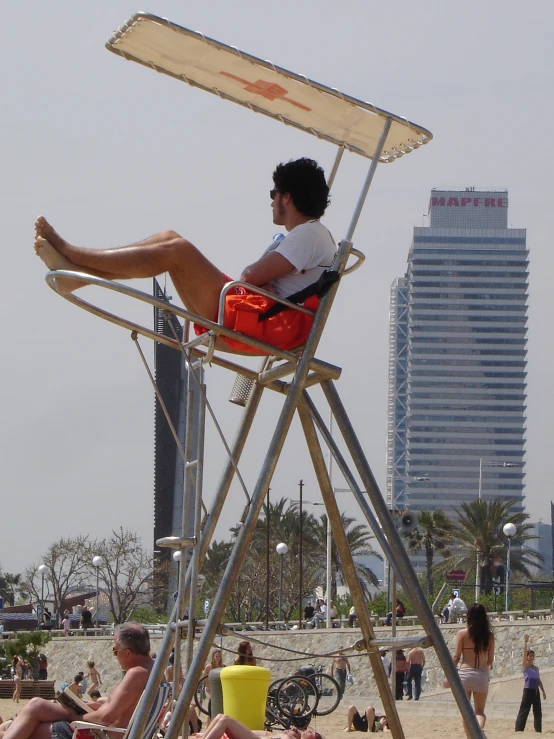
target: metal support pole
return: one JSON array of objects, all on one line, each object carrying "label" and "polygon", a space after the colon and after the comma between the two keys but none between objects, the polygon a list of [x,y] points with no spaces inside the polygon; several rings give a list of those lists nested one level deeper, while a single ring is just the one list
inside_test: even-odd
[{"label": "metal support pole", "polygon": [[315,428],[307,405],[303,402],[299,407],[299,415],[312,460],[313,465],[325,505],[328,518],[331,520],[337,548],[358,619],[385,713],[394,739],[403,739],[404,735],[394,702],[389,689],[382,662],[378,652],[370,649],[370,641],[375,638],[365,603],[354,561],[348,543],[341,517],[332,488]]},{"label": "metal support pole", "polygon": [[283,559],[284,555],[280,555],[280,569],[279,592],[279,619],[283,621],[282,602],[282,594],[283,572]]},{"label": "metal support pole", "polygon": [[371,184],[381,155],[385,145],[386,139],[392,124],[392,118],[386,118],[381,135],[375,151],[365,180],[349,226],[345,240],[352,241],[354,232],[360,216]]},{"label": "metal support pole", "polygon": [[511,537],[508,537],[507,561],[506,574],[505,602],[505,611],[508,612],[509,608],[509,592],[510,570],[510,565],[511,543]]},{"label": "metal support pole", "polygon": [[[177,739],[210,649],[224,614],[229,596],[249,546],[263,503],[266,491],[269,486],[297,406],[300,400],[308,375],[310,363],[315,353],[338,286],[335,282],[321,302],[292,383],[285,400],[263,463],[250,503],[247,515],[238,535],[204,629],[197,648],[194,661],[185,678],[183,688],[174,709],[166,734],[166,739]],[[338,270],[343,270],[349,255],[351,244],[342,241],[338,251]],[[128,739],[139,739],[134,723]],[[249,401],[246,410],[251,406]]]},{"label": "metal support pole", "polygon": [[[327,516],[326,539],[326,597],[327,601],[326,624],[326,628],[332,628],[331,607],[332,581],[332,531],[329,516]],[[334,490],[333,485],[332,467],[333,457],[331,449],[329,447],[328,466],[328,471],[331,488]],[[329,414],[329,432],[332,437],[332,425],[333,417],[331,411]]]},{"label": "metal support pole", "polygon": [[[478,550],[476,544],[476,564],[475,587],[475,602],[478,603],[480,596],[480,554]],[[480,502],[482,498],[482,482],[483,462],[483,458],[480,458],[479,465],[479,474],[478,497],[478,501]]]},{"label": "metal support pole", "polygon": [[410,559],[393,522],[385,502],[334,385],[331,381],[325,381],[321,386],[332,409],[336,421],[387,539],[394,553],[393,563],[396,571],[401,574],[404,588],[427,634],[431,639],[456,701],[466,728],[467,735],[473,739],[482,739],[482,732],[452,660],[450,653],[421,586],[414,575]]},{"label": "metal support pole", "polygon": [[269,607],[270,585],[270,521],[269,517],[270,513],[270,488],[268,488],[267,495],[266,532],[266,591],[265,624],[265,630],[269,631]]},{"label": "metal support pole", "polygon": [[303,496],[303,488],[304,484],[302,478],[299,482],[299,505],[300,509],[299,530],[299,598],[298,602],[299,606],[298,628],[302,630],[302,612],[303,590]]},{"label": "metal support pole", "polygon": [[[394,639],[397,633],[396,610],[397,584],[396,576],[394,570],[391,572],[391,611],[392,615],[391,624],[391,635]],[[391,653],[391,674],[390,678],[391,692],[394,700],[396,700],[396,650],[393,646]]]},{"label": "metal support pole", "polygon": [[326,545],[326,597],[327,601],[326,622],[327,628],[332,628],[331,606],[332,604],[331,598],[332,588],[332,531],[329,516],[327,516]]},{"label": "metal support pole", "polygon": [[96,570],[96,602],[95,625],[97,629],[98,627],[98,621],[99,599],[99,567],[97,567]]}]

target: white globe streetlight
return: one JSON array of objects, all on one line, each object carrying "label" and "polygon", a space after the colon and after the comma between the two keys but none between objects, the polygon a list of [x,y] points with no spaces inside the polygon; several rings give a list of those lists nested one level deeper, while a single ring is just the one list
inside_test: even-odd
[{"label": "white globe streetlight", "polygon": [[99,600],[99,569],[103,562],[103,558],[98,555],[93,557],[92,563],[96,570],[96,598],[95,625],[97,629],[98,627]]},{"label": "white globe streetlight", "polygon": [[45,576],[48,571],[47,565],[42,564],[38,567],[38,571],[41,576],[41,614],[40,618],[42,623],[44,623],[44,584]]},{"label": "white globe streetlight", "polygon": [[506,576],[506,590],[505,611],[508,612],[509,598],[509,589],[510,567],[511,540],[515,535],[517,530],[515,524],[511,523],[506,523],[503,527],[503,534],[507,537],[508,541],[507,557]]},{"label": "white globe streetlight", "polygon": [[175,562],[181,562],[182,558],[182,552],[179,550],[177,550],[173,552],[172,557]]},{"label": "white globe streetlight", "polygon": [[282,542],[276,545],[276,551],[280,558],[280,573],[279,596],[279,617],[282,618],[282,592],[283,570],[283,557],[287,554],[289,549],[286,543]]}]

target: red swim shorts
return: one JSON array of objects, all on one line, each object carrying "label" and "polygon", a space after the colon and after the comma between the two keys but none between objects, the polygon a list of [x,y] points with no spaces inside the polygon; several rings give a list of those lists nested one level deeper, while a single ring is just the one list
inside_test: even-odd
[{"label": "red swim shorts", "polygon": [[[313,316],[288,308],[276,315],[259,322],[258,317],[277,302],[237,285],[227,293],[224,312],[224,326],[281,349],[289,350],[305,344],[313,322]],[[264,354],[260,350],[233,339],[225,337],[219,337],[231,350],[256,355]],[[303,305],[310,310],[316,311],[319,303],[318,296],[310,296]],[[194,323],[195,334],[200,335],[208,330],[204,328]],[[217,321],[217,315],[213,320]]]}]

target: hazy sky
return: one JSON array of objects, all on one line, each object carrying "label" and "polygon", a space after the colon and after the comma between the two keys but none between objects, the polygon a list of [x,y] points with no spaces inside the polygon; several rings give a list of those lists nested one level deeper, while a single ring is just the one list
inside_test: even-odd
[{"label": "hazy sky", "polygon": [[[60,537],[82,533],[101,538],[122,525],[138,531],[150,546],[153,514],[153,393],[129,335],[65,302],[46,286],[42,264],[32,251],[35,216],[45,214],[70,241],[93,246],[126,244],[165,228],[175,229],[197,244],[226,273],[237,276],[270,242],[276,230],[271,221],[268,192],[275,163],[307,154],[329,171],[335,155],[334,147],[107,53],[103,43],[135,10],[147,10],[418,122],[435,134],[432,143],[396,163],[378,168],[354,241],[368,259],[340,290],[318,354],[345,367],[338,387],[379,483],[384,484],[387,395],[389,286],[404,273],[414,225],[422,225],[431,187],[509,189],[509,226],[527,229],[531,253],[528,344],[527,509],[534,518],[549,519],[554,399],[552,389],[552,236],[554,229],[552,197],[554,57],[551,36],[554,6],[546,0],[525,4],[514,0],[393,2],[300,0],[183,3],[169,0],[141,8],[119,0],[31,2],[3,7],[1,194],[5,268],[1,403],[3,411],[0,468],[2,492],[0,562],[6,571],[20,572]],[[272,496],[297,498],[299,478],[304,478],[306,500],[321,500],[296,423],[272,484]],[[368,162],[346,154],[325,222],[339,239],[344,236]],[[244,474],[250,486],[255,481],[280,398],[265,399],[256,435],[244,458]],[[232,434],[241,411],[226,402],[234,377],[216,369],[208,371],[208,390],[227,433]],[[144,305],[89,289],[91,298],[151,326],[151,311]],[[206,497],[209,502],[221,468],[221,448],[210,429],[207,445]],[[226,537],[242,506],[240,491],[234,490],[217,538]]]}]

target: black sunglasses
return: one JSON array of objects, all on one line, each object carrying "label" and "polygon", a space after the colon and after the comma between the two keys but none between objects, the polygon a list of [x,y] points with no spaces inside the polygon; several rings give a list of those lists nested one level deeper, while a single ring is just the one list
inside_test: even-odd
[{"label": "black sunglasses", "polygon": [[274,200],[276,193],[280,192],[280,190],[276,188],[269,190],[269,192],[271,200]]}]

